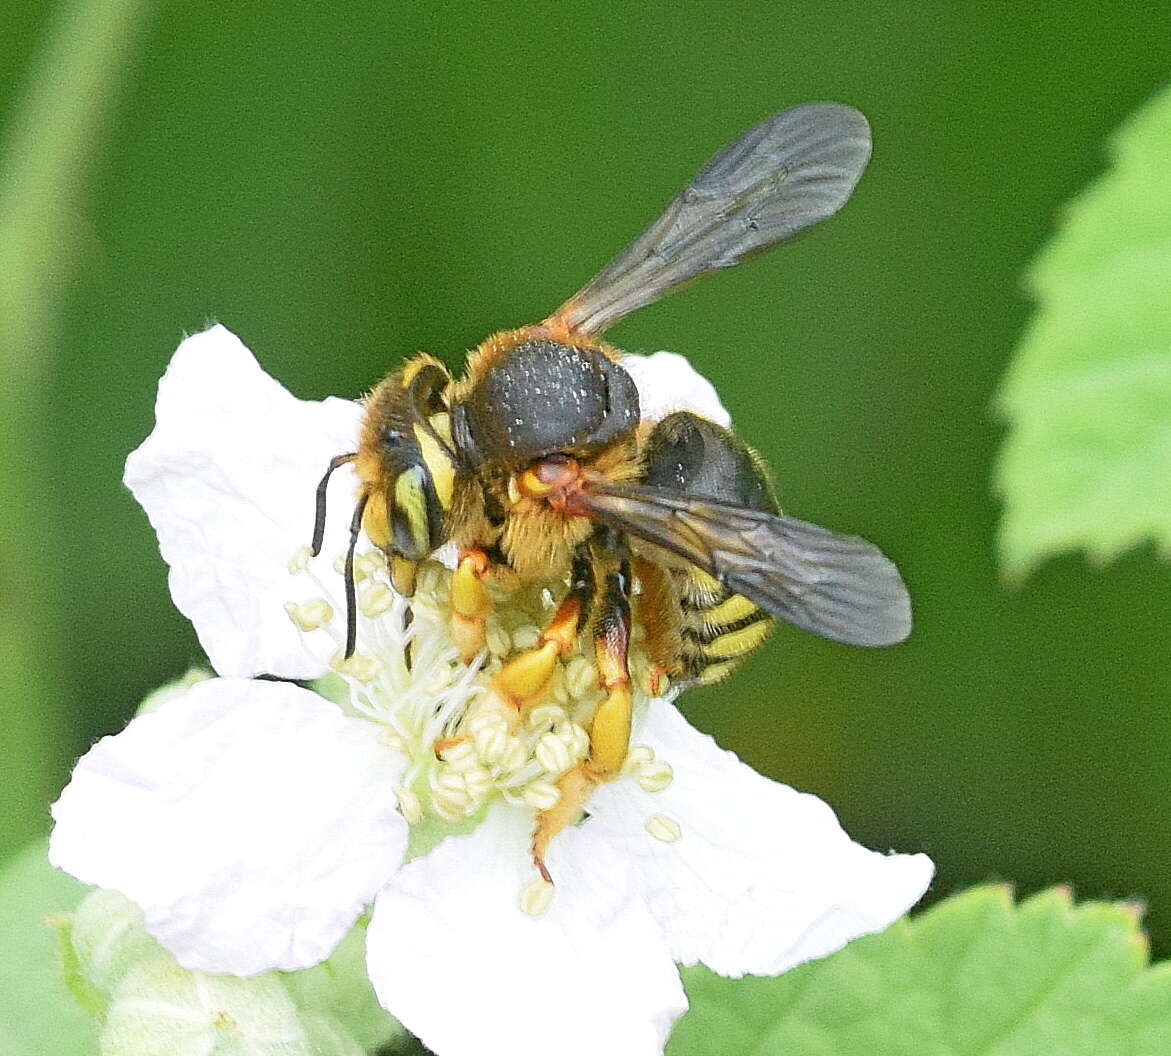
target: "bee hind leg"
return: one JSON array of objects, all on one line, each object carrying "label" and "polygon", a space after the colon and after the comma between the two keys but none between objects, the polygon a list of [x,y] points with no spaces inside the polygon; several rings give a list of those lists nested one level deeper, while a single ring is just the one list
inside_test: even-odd
[{"label": "bee hind leg", "polygon": [[669,676],[676,675],[674,659],[680,652],[681,618],[677,594],[667,570],[647,559],[635,556],[632,565],[640,590],[636,600],[639,621],[645,632],[643,647],[649,664],[644,689],[652,697],[659,696],[668,690]]},{"label": "bee hind leg", "polygon": [[561,796],[555,806],[538,814],[532,845],[534,863],[545,879],[550,880],[544,861],[549,842],[565,828],[577,821],[595,787],[618,776],[626,759],[630,741],[633,707],[627,659],[630,636],[630,568],[625,539],[620,533],[604,530],[595,549],[595,558],[605,573],[600,577],[599,606],[594,626],[595,658],[599,681],[606,694],[596,710],[590,726],[590,749],[585,760],[560,778],[557,785]]},{"label": "bee hind leg", "polygon": [[581,628],[588,618],[594,587],[594,574],[587,545],[583,544],[574,551],[569,591],[534,647],[512,659],[494,676],[493,683],[497,691],[520,712],[538,700],[552,677],[558,659],[573,650]]}]

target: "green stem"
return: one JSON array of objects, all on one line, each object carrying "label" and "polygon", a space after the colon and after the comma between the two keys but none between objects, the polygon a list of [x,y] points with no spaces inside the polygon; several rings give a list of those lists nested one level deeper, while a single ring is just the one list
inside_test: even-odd
[{"label": "green stem", "polygon": [[7,134],[0,177],[0,511],[0,773],[14,791],[0,820],[0,854],[44,827],[46,801],[58,783],[72,745],[62,739],[64,704],[60,661],[64,646],[52,585],[53,526],[63,518],[85,517],[82,506],[71,504],[60,467],[53,466],[52,421],[57,409],[51,393],[61,344],[61,306],[77,264],[86,177],[99,146],[102,120],[115,96],[117,78],[130,54],[147,0],[73,0],[58,11]]}]

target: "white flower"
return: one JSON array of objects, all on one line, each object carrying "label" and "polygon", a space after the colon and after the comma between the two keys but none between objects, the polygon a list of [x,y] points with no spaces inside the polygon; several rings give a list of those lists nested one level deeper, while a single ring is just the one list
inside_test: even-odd
[{"label": "white flower", "polygon": [[[126,479],[158,533],[176,604],[193,622],[219,678],[202,682],[101,741],[81,760],[54,810],[51,860],[84,881],[123,892],[143,909],[148,929],[186,968],[243,975],[309,966],[325,958],[367,904],[374,907],[367,938],[370,977],[385,1007],[440,1054],[659,1053],[686,1001],[675,965],[703,962],[721,974],[776,973],[889,924],[918,900],[932,876],[927,857],[876,854],[851,842],[823,802],[763,778],[688,725],[669,700],[639,697],[635,741],[624,775],[593,793],[585,822],[556,836],[547,854],[556,894],[535,874],[528,849],[536,810],[557,795],[555,779],[588,750],[583,724],[598,696],[587,657],[570,656],[558,671],[550,697],[519,726],[488,690],[488,676],[508,654],[532,641],[555,599],[539,586],[498,597],[485,654],[469,667],[459,662],[447,631],[447,571],[437,564],[424,567],[406,631],[404,601],[389,588],[380,555],[363,545],[359,557],[359,653],[343,662],[344,608],[335,560],[343,548],[356,485],[349,466],[334,473],[324,554],[308,560],[314,489],[330,456],[353,449],[361,407],[348,401],[298,402],[269,377],[232,333],[216,326],[183,342],[159,386],[156,430],[127,462]],[[659,356],[633,370],[648,406],[678,407],[675,393],[704,390],[684,360]],[[349,695],[342,706],[292,684],[247,677],[312,678],[332,670],[343,677]],[[409,862],[408,841],[439,822],[469,826]],[[723,413],[709,386],[700,413]]]}]

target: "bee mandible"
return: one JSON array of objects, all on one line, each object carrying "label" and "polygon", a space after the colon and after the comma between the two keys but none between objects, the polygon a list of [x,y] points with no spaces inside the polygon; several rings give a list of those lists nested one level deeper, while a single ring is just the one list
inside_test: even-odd
[{"label": "bee mandible", "polygon": [[585,635],[592,636],[598,681],[605,694],[591,722],[589,753],[582,765],[561,778],[559,804],[539,816],[532,850],[541,872],[547,841],[578,816],[594,786],[619,774],[629,746],[633,707],[627,659],[634,597],[655,681],[714,683],[764,641],[776,617],[828,639],[867,647],[897,643],[911,631],[910,601],[896,566],[871,543],[781,515],[761,459],[730,430],[687,410],[643,422],[635,383],[602,333],[627,315],[702,274],[734,265],[747,255],[785,241],[838,211],[850,196],[870,156],[870,126],[857,110],[837,103],[812,103],[776,113],[717,154],[644,231],[576,294],[542,322],[492,334],[470,352],[463,377],[455,378],[439,360],[421,353],[384,379],[366,397],[358,450],[334,457],[319,490],[312,552],[321,550],[329,473],[352,462],[360,482],[345,572],[348,623],[346,657],[356,648],[353,548],[361,531],[385,553],[393,585],[410,596],[418,564],[447,542],[459,550],[450,593],[452,634],[466,662],[482,649],[491,601],[485,583],[564,583],[564,598],[534,647],[510,659],[493,678],[498,693],[521,713],[538,701],[558,662]]}]

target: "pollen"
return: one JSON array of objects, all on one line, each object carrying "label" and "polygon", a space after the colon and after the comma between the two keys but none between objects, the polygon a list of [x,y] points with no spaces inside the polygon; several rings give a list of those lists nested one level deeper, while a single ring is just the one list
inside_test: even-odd
[{"label": "pollen", "polygon": [[554,884],[537,875],[522,887],[519,898],[519,908],[526,914],[532,917],[538,917],[544,914],[551,906],[555,892]]},{"label": "pollen", "polygon": [[682,834],[682,829],[679,823],[673,819],[663,814],[653,814],[646,822],[644,827],[648,834],[657,840],[666,843],[673,843],[679,840]]},{"label": "pollen", "polygon": [[334,614],[333,608],[328,601],[320,598],[299,604],[290,602],[285,604],[285,609],[293,623],[303,632],[309,632],[317,629],[332,621]]}]

